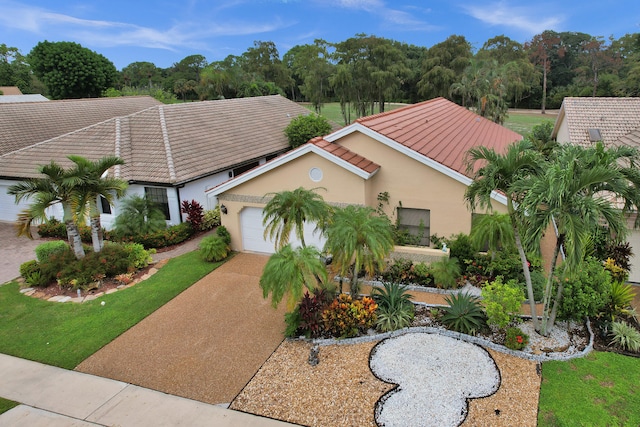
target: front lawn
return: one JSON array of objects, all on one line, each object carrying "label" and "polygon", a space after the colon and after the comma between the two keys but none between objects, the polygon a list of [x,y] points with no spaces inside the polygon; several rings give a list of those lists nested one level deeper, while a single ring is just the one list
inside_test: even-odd
[{"label": "front lawn", "polygon": [[640,380],[640,359],[607,352],[593,352],[584,358],[572,360],[568,362],[550,361],[544,363],[542,371],[543,377],[541,388],[538,417],[538,426],[571,426],[575,425],[596,426],[640,426],[640,394],[637,387]]},{"label": "front lawn", "polygon": [[24,296],[18,292],[19,285],[14,282],[0,287],[0,352],[18,357],[68,369],[73,369],[82,361],[166,303],[220,265],[222,263],[208,263],[202,260],[197,250],[171,260],[152,277],[126,290],[107,295],[95,300],[81,304],[73,303],[54,303]]},{"label": "front lawn", "polygon": [[19,405],[19,403],[9,400],[0,397],[0,414],[1,414],[8,411],[13,408]]}]

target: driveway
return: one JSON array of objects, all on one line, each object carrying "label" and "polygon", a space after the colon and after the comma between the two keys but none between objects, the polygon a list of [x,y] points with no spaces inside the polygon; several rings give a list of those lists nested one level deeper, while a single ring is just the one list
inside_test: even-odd
[{"label": "driveway", "polygon": [[24,236],[17,237],[14,223],[4,222],[0,221],[0,285],[16,278],[20,275],[19,270],[20,265],[25,262],[36,258],[34,250],[36,246],[43,242],[34,230],[34,239],[32,240]]},{"label": "driveway", "polygon": [[283,340],[285,304],[276,309],[271,308],[270,299],[263,299],[258,280],[268,257],[264,255],[240,253],[175,298],[80,364],[76,370],[133,384],[175,395],[213,404],[225,404],[231,402],[275,350]]}]

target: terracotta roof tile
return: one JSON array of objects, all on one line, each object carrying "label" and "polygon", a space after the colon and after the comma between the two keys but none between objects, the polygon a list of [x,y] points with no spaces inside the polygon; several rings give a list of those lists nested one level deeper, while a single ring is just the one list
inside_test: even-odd
[{"label": "terracotta roof tile", "polygon": [[314,138],[309,143],[313,144],[351,164],[369,173],[372,173],[381,167],[379,165],[337,144],[332,143],[321,138]]},{"label": "terracotta roof tile", "polygon": [[0,176],[11,177],[34,176],[38,166],[53,159],[67,165],[66,155],[79,154],[94,160],[108,154],[118,154],[126,163],[120,169],[120,178],[130,181],[174,184],[187,182],[213,173],[231,168],[241,163],[261,158],[274,153],[285,151],[288,147],[288,141],[283,131],[292,119],[300,115],[309,114],[309,110],[281,96],[266,96],[157,106],[123,117],[114,118],[87,128],[4,155],[0,157]]},{"label": "terracotta roof tile", "polygon": [[154,98],[147,96],[135,97],[98,98],[27,103],[0,103],[0,155],[4,154],[99,123],[115,117],[128,115],[159,104]]},{"label": "terracotta roof tile", "polygon": [[480,116],[444,98],[438,98],[383,113],[358,119],[357,122],[368,128],[458,172],[466,175],[466,164],[464,160],[467,151],[474,146],[485,146],[501,152],[512,142],[522,139],[521,135]]}]

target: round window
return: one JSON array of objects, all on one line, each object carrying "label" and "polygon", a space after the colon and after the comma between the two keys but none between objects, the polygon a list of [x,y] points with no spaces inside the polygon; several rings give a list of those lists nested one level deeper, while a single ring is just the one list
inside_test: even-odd
[{"label": "round window", "polygon": [[323,173],[321,169],[317,168],[313,167],[315,168],[310,169],[309,174],[310,179],[315,182],[317,182],[321,181],[323,177]]}]

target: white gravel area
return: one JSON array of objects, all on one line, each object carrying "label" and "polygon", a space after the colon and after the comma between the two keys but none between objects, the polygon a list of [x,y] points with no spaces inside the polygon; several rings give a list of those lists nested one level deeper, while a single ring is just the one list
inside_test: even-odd
[{"label": "white gravel area", "polygon": [[376,422],[381,426],[457,426],[466,418],[468,410],[468,399],[488,396],[496,392],[500,384],[500,375],[496,364],[487,351],[476,345],[445,336],[423,333],[410,333],[405,335],[387,339],[378,344],[371,353],[370,366],[373,373],[383,381],[398,384],[398,387],[386,394],[378,401],[375,412]]}]

